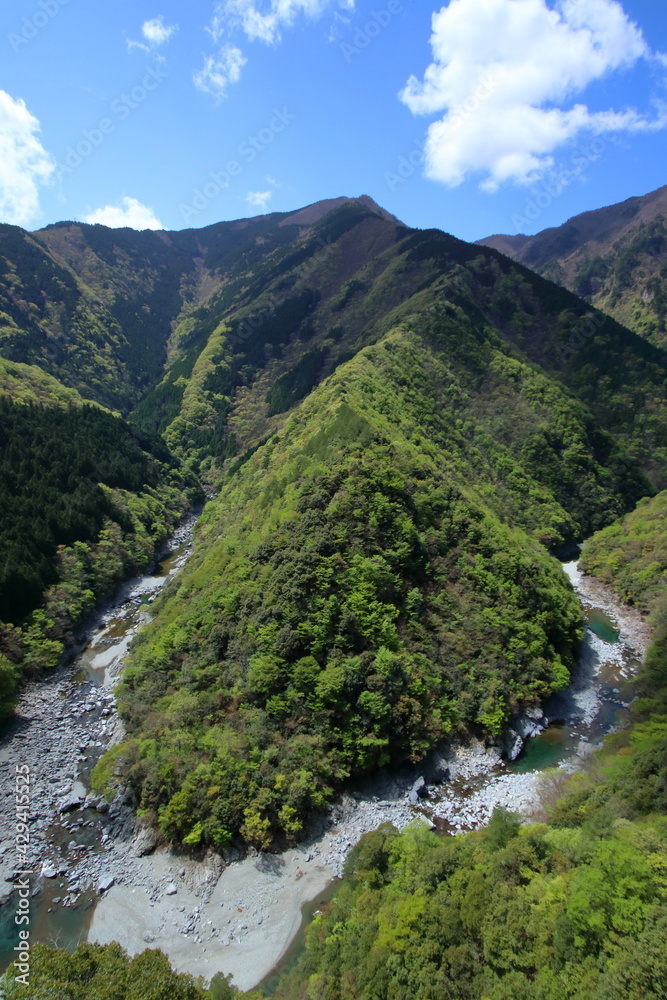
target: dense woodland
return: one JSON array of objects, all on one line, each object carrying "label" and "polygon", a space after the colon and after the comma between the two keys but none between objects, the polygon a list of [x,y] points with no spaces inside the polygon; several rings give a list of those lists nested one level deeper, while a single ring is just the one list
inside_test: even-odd
[{"label": "dense woodland", "polygon": [[[580,609],[557,562],[526,531],[507,525],[518,496],[525,497],[522,519],[538,537],[572,524],[563,508],[520,462],[480,433],[479,454],[445,408],[431,399],[432,384],[424,378],[424,342],[398,333],[387,342],[362,354],[321,387],[278,435],[252,455],[209,506],[200,523],[199,549],[159,607],[154,624],[141,634],[118,697],[130,738],[100,762],[93,779],[101,790],[122,769],[141,809],[151,811],[169,837],[222,844],[239,829],[247,839],[265,846],[277,831],[297,836],[308,812],[326,802],[343,779],[392,760],[420,758],[442,736],[473,727],[495,736],[512,713],[567,684],[581,625]],[[515,467],[515,493],[505,484],[496,488],[499,467]],[[588,490],[590,519],[602,495],[593,473]],[[558,489],[568,489],[565,463]],[[438,369],[432,382],[447,385]],[[582,431],[573,421],[573,442]]]},{"label": "dense woodland", "polygon": [[[365,836],[350,855],[346,880],[308,930],[306,949],[274,993],[275,1000],[577,1000],[663,1000],[667,992],[667,958],[664,945],[667,928],[667,618],[663,599],[655,640],[637,683],[632,726],[608,738],[588,772],[571,777],[551,807],[548,823],[522,826],[513,815],[498,809],[485,830],[457,837],[439,837],[418,824],[401,835],[388,824]],[[9,980],[5,987],[10,1000],[84,1000],[93,995],[103,1000],[205,1000],[262,1000],[262,991],[240,994],[219,975],[211,985],[172,972],[164,955],[149,951],[131,960],[116,946],[81,945],[73,955],[38,945],[34,950],[30,991]]]},{"label": "dense woodland", "polygon": [[119,582],[145,568],[173,526],[198,495],[199,486],[182,478],[163,443],[149,442],[119,418],[95,406],[25,404],[0,395],[0,552],[0,715],[11,712],[16,679],[54,666],[78,625]]},{"label": "dense woodland", "polygon": [[[136,641],[118,697],[127,735],[95,768],[94,785],[110,797],[122,786],[146,820],[186,847],[223,846],[236,836],[265,849],[298,838],[309,813],[324,806],[347,778],[391,761],[418,760],[442,737],[472,732],[496,740],[512,714],[567,685],[582,627],[580,607],[553,553],[567,554],[587,535],[586,566],[653,614],[659,633],[638,687],[633,728],[612,738],[588,775],[574,779],[544,825],[525,827],[503,812],[481,833],[442,839],[417,827],[400,836],[388,826],[366,837],[351,856],[349,878],[309,934],[308,949],[276,994],[282,1000],[609,1000],[665,997],[667,908],[667,614],[664,607],[664,493],[667,482],[666,354],[571,295],[489,249],[470,246],[437,231],[413,232],[355,200],[304,227],[280,215],[183,234],[140,234],[65,223],[30,237],[14,227],[0,228],[0,355],[0,421],[3,561],[0,565],[0,698],[7,714],[17,678],[53,666],[75,628],[119,579],[142,568],[198,491],[197,475],[219,487],[199,524],[195,554],[156,603],[155,619]],[[210,986],[172,973],[164,956],[150,951],[131,959],[117,947],[84,946],[72,956],[40,946],[34,950],[30,991],[9,982],[12,1000],[97,997],[103,1000],[227,999],[236,993],[221,977]]]},{"label": "dense woodland", "polygon": [[[93,777],[97,788],[111,795],[121,776],[141,810],[171,839],[222,846],[236,834],[265,847],[277,836],[298,837],[308,812],[325,804],[344,780],[391,760],[417,759],[445,735],[472,729],[496,737],[512,713],[566,684],[580,630],[580,615],[563,574],[542,548],[563,549],[627,511],[652,488],[645,472],[658,475],[665,431],[662,355],[609,320],[595,329],[627,364],[613,366],[585,339],[578,349],[590,368],[587,381],[563,366],[556,339],[578,343],[578,300],[497,257],[435,232],[407,236],[355,205],[322,220],[318,242],[279,250],[254,275],[262,321],[255,336],[239,337],[243,313],[224,321],[228,291],[212,301],[207,344],[174,381],[168,374],[161,386],[180,386],[181,406],[175,418],[144,400],[142,420],[159,411],[165,440],[187,462],[197,461],[220,426],[250,448],[225,468],[219,496],[202,519],[197,553],[137,643],[118,699],[129,737],[100,763]],[[336,239],[359,252],[355,239],[385,248],[333,294],[332,274],[342,261]],[[381,302],[387,310],[376,345],[358,346],[360,330],[381,328],[372,306]],[[263,288],[288,288],[263,314]],[[309,291],[315,259],[326,295]],[[549,334],[528,344],[530,318]],[[297,407],[282,425],[266,423],[291,404]],[[353,358],[339,354],[357,342]],[[326,307],[338,323],[325,324]]]},{"label": "dense woodland", "polygon": [[614,588],[622,600],[654,614],[661,608],[664,588],[667,582],[667,493],[663,492],[654,497],[643,499],[631,513],[621,520],[614,523],[588,540],[583,548],[581,565],[585,572],[596,576]]},{"label": "dense woodland", "polygon": [[[456,838],[441,838],[419,827],[400,835],[388,825],[365,837],[349,857],[349,878],[308,932],[307,948],[295,970],[287,975],[275,994],[276,1000],[458,1000],[663,1000],[667,991],[667,579],[656,563],[643,578],[644,589],[652,595],[656,636],[635,686],[632,726],[607,738],[587,772],[570,778],[551,809],[548,823],[522,827],[514,816],[498,810],[486,830]],[[628,558],[628,568],[638,576],[646,568],[641,543],[646,532],[644,519],[633,517],[626,522],[629,541],[637,545]],[[593,539],[598,556],[617,552],[615,533],[606,530]],[[625,579],[616,588],[625,594]]]}]

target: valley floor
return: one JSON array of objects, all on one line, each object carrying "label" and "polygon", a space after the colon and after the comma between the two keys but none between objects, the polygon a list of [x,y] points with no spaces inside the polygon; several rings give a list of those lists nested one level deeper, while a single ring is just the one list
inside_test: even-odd
[{"label": "valley floor", "polygon": [[[97,897],[97,884],[84,885],[87,876],[106,876],[115,883],[95,901],[87,939],[101,943],[117,940],[132,954],[149,946],[162,948],[176,969],[210,979],[216,972],[231,973],[236,986],[248,990],[263,980],[280,961],[300,929],[302,905],[322,895],[342,872],[348,852],[362,835],[389,821],[401,830],[418,818],[454,833],[483,825],[497,804],[516,810],[529,820],[543,815],[542,793],[551,789],[540,767],[520,772],[501,760],[500,750],[473,743],[467,746],[443,748],[423,769],[408,768],[359,783],[314,824],[309,840],[280,855],[252,855],[225,865],[220,857],[210,853],[201,861],[162,849],[140,858],[130,810],[112,807],[113,833],[104,833],[102,844],[50,853],[51,864],[61,869],[71,895],[69,907]],[[591,726],[605,704],[619,705],[610,683],[622,683],[644,657],[650,638],[650,628],[639,613],[619,605],[612,592],[571,565],[565,567],[583,604],[604,610],[618,627],[621,642],[612,646],[589,631],[583,673],[574,683],[565,700],[552,708],[551,718],[566,717],[574,728],[574,741],[551,774],[558,778],[582,767],[596,736]],[[54,755],[42,777],[49,800],[36,820],[43,837],[58,797],[77,775],[82,745],[105,740],[113,721],[100,711],[111,687],[100,690],[100,707],[86,716],[86,697],[78,708],[63,697],[61,719],[51,734],[72,752],[64,755],[62,773],[56,773],[61,758]],[[19,747],[39,755],[48,722],[39,716],[40,739],[32,739],[30,726],[4,747],[2,757],[7,761],[18,759]],[[27,692],[18,714],[33,717],[38,702],[48,710],[47,690]],[[429,797],[413,806],[409,796],[420,774],[426,775]],[[55,881],[43,878],[38,881],[50,901],[57,889]],[[73,839],[83,813],[77,811],[66,817]],[[71,711],[81,715],[81,733],[71,725]],[[449,772],[448,781],[438,784],[434,774]],[[53,695],[68,694],[58,679]],[[69,694],[78,702],[83,695],[74,686]],[[58,726],[68,728],[60,740]],[[576,735],[590,730],[591,738]],[[110,671],[116,675],[120,661]]]}]

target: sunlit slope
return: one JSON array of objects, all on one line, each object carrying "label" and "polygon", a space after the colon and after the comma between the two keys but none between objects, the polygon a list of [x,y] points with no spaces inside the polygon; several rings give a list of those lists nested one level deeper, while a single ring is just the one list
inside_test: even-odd
[{"label": "sunlit slope", "polygon": [[[196,553],[160,604],[156,620],[141,636],[118,695],[129,738],[97,768],[98,785],[122,774],[141,808],[153,814],[170,837],[219,843],[238,830],[249,840],[263,845],[279,830],[296,835],[310,810],[325,803],[341,780],[391,760],[416,759],[453,729],[498,733],[508,714],[566,684],[580,625],[579,607],[557,562],[517,522],[537,533],[572,521],[554,497],[501,444],[492,449],[457,418],[460,389],[449,381],[446,352],[409,330],[397,330],[344,365],[306,400],[281,430],[236,470],[203,516]],[[528,393],[516,405],[530,406]]]}]

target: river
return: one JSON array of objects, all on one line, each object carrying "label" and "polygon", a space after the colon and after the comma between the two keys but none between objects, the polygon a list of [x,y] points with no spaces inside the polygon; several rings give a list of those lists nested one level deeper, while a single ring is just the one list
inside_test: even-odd
[{"label": "river", "polygon": [[[31,904],[31,939],[72,948],[79,940],[118,941],[132,953],[149,945],[166,950],[176,968],[209,977],[218,971],[232,973],[238,986],[247,990],[262,980],[271,987],[284,962],[298,953],[306,923],[340,877],[348,850],[363,833],[388,820],[402,829],[418,816],[445,833],[457,834],[484,824],[497,804],[515,809],[527,819],[541,818],[552,784],[556,792],[564,776],[580,768],[605,733],[624,723],[629,679],[637,670],[649,638],[641,617],[621,606],[607,589],[579,575],[575,562],[564,566],[580,598],[588,627],[571,687],[528,718],[516,721],[516,733],[508,743],[515,761],[503,760],[500,750],[478,744],[441,748],[422,767],[387,772],[350,787],[302,844],[278,857],[253,855],[225,867],[214,854],[201,858],[160,850],[145,858],[135,849],[132,818],[114,806],[110,813],[88,791],[91,768],[119,732],[112,695],[129,643],[147,617],[145,607],[183,564],[189,551],[192,520],[173,541],[173,550],[152,575],[126,585],[115,602],[100,615],[90,639],[72,664],[24,691],[15,719],[0,741],[1,828],[0,877],[8,881],[13,865],[13,766],[26,763],[33,777],[31,834],[35,874]],[[0,969],[13,960],[15,895],[10,893],[0,908]],[[425,797],[414,806],[407,796],[423,773]],[[100,883],[106,879],[111,888],[100,894]]]},{"label": "river", "polygon": [[[178,528],[165,547],[163,556],[150,575],[127,581],[93,617],[74,657],[48,676],[24,687],[13,719],[6,726],[0,741],[0,880],[10,889],[16,864],[14,796],[15,768],[28,768],[30,779],[30,866],[34,874],[31,880],[30,930],[32,944],[40,941],[70,948],[85,939],[98,894],[100,870],[114,866],[106,854],[113,848],[114,819],[89,791],[91,770],[116,736],[118,724],[113,693],[130,642],[148,616],[146,610],[167,582],[179,571],[189,555],[192,532],[196,519],[195,513]],[[16,894],[9,891],[0,904],[0,972],[13,960],[19,930],[15,923]]]}]

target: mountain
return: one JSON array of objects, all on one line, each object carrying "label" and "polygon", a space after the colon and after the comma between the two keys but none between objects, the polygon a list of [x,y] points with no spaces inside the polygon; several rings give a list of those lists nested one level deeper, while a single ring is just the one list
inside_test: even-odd
[{"label": "mountain", "polygon": [[[666,354],[573,295],[490,248],[469,245],[437,230],[412,231],[364,196],[177,233],[154,233],[63,223],[34,234],[3,228],[0,349],[13,373],[40,370],[83,398],[120,411],[120,418],[88,406],[71,408],[89,423],[110,418],[138,478],[119,485],[87,429],[72,430],[73,456],[54,449],[63,493],[87,496],[81,482],[61,476],[66,461],[83,474],[88,459],[101,497],[116,489],[170,498],[165,482],[185,495],[195,474],[215,485],[219,494],[202,515],[194,557],[156,606],[156,616],[136,645],[119,698],[128,736],[98,766],[94,781],[104,790],[123,780],[136,805],[174,840],[221,845],[237,833],[260,846],[282,836],[296,837],[309,811],[326,803],[345,779],[393,760],[418,759],[443,736],[472,730],[493,739],[513,714],[566,684],[580,632],[580,610],[553,556],[633,509],[639,499],[667,487]],[[39,420],[54,429],[59,407],[30,408],[13,401],[8,411],[27,443],[29,478],[46,461]]]},{"label": "mountain", "polygon": [[[307,949],[276,990],[286,1000],[309,996],[482,997],[664,996],[666,754],[665,501],[667,494],[666,356],[653,332],[646,338],[493,248],[469,245],[436,230],[412,231],[364,196],[178,233],[141,233],[66,222],[31,235],[11,226],[0,230],[0,714],[11,712],[17,678],[54,666],[77,624],[121,577],[142,568],[207,479],[217,490],[197,525],[194,553],[153,606],[154,618],[136,638],[116,697],[125,731],[92,772],[95,790],[131,802],[143,819],[186,848],[223,848],[235,839],[263,848],[299,838],[307,822],[350,777],[405,760],[418,761],[445,736],[497,741],[512,718],[568,684],[582,632],[581,609],[554,553],[571,553],[587,535],[582,564],[651,614],[661,629],[637,686],[630,729],[613,734],[589,775],[579,775],[546,823],[522,829],[513,815],[497,811],[486,830],[453,839],[385,826],[364,838],[349,858],[349,878],[309,931]],[[44,989],[88,996],[104,980],[128,994],[156,976],[169,996],[237,996],[220,976],[209,988],[170,973],[166,958],[152,951],[130,960],[117,949],[80,946],[74,957],[37,946],[32,973]],[[589,220],[589,246],[623,230],[629,240],[618,261],[646,253],[645,228],[663,224],[644,207]]]},{"label": "mountain", "polygon": [[[255,446],[284,422],[285,414],[340,365],[380,337],[402,316],[447,299],[501,339],[508,351],[566,387],[590,412],[595,420],[634,455],[658,487],[665,440],[658,404],[664,355],[586,308],[584,304],[485,248],[474,247],[441,233],[409,230],[365,196],[358,199],[334,199],[290,213],[279,213],[175,233],[110,229],[64,222],[31,235],[11,226],[0,227],[0,357],[37,367],[88,398],[120,412],[148,432],[161,434],[178,456],[212,478],[227,460]],[[607,355],[623,363],[607,365],[596,345],[608,341]]]},{"label": "mountain", "polygon": [[55,666],[78,628],[99,602],[126,578],[145,569],[166,537],[201,492],[193,477],[183,472],[163,444],[150,440],[103,407],[87,404],[49,376],[36,377],[29,367],[0,362],[0,548],[0,719],[11,713],[17,681]]},{"label": "mountain", "polygon": [[620,204],[579,215],[561,226],[545,230],[534,236],[492,236],[479,241],[479,245],[492,247],[572,291],[658,346],[664,347],[667,339],[667,186],[643,197],[634,197]]},{"label": "mountain", "polygon": [[635,509],[623,518],[592,536],[584,545],[580,565],[584,572],[597,577],[614,588],[622,600],[652,614],[654,620],[665,607],[664,593],[667,582],[667,492],[662,492],[655,497],[643,499]]},{"label": "mountain", "polygon": [[[163,437],[185,461],[214,475],[220,490],[201,521],[195,554],[136,645],[119,700],[128,735],[98,767],[94,781],[105,790],[122,775],[138,807],[172,838],[220,845],[238,832],[260,846],[281,835],[297,836],[308,813],[326,802],[343,780],[390,760],[417,759],[448,732],[498,733],[511,714],[566,682],[578,636],[578,613],[563,576],[544,550],[572,543],[632,507],[664,477],[664,354],[560,288],[488,249],[471,246],[437,231],[411,231],[357,201],[323,214],[294,240],[257,256],[266,245],[251,240],[249,261],[230,253],[228,279],[173,330],[165,375],[142,399],[131,419]],[[266,217],[251,224],[272,233]]]},{"label": "mountain", "polygon": [[281,246],[292,244],[305,229],[338,206],[354,203],[392,223],[396,220],[365,196],[351,203],[346,197],[320,203],[293,213],[280,213],[176,233],[111,229],[75,223],[58,223],[32,235],[10,225],[0,225],[0,355],[9,360],[37,365],[89,398],[128,414],[144,391],[158,381],[168,357],[172,333],[191,322],[191,314],[212,295],[255,266]]},{"label": "mountain", "polygon": [[506,1000],[512,996],[532,1000],[627,1000],[662,1000],[667,994],[667,965],[664,942],[667,931],[667,895],[663,873],[667,859],[667,577],[665,573],[665,494],[641,503],[635,512],[594,536],[584,547],[583,567],[610,584],[629,602],[651,612],[656,636],[634,685],[635,697],[629,709],[629,722],[609,735],[583,772],[559,782],[556,802],[545,796],[546,821],[527,825],[505,810],[497,808],[485,829],[452,838],[415,826],[400,834],[389,822],[365,836],[347,857],[346,878],[309,927],[301,956],[288,966],[272,995],[278,1000],[306,1000],[310,997],[358,999],[370,997]]}]

